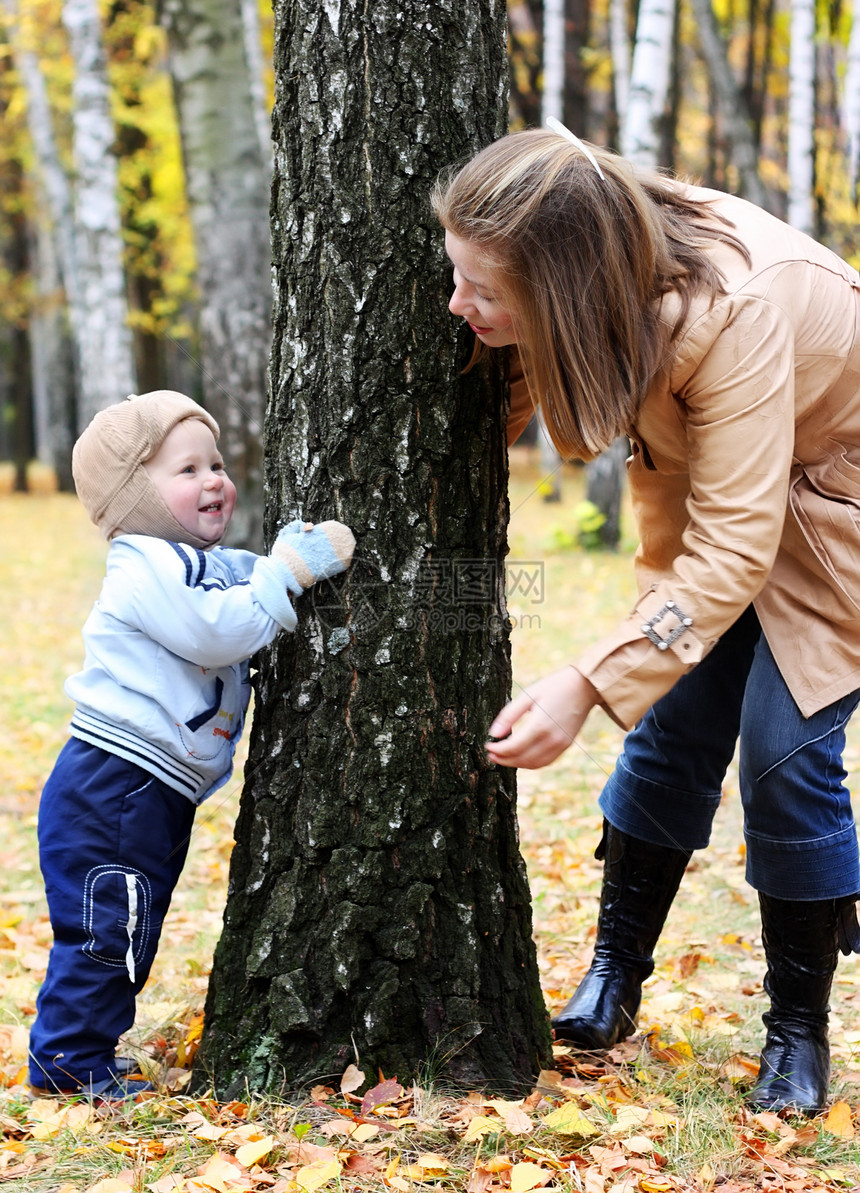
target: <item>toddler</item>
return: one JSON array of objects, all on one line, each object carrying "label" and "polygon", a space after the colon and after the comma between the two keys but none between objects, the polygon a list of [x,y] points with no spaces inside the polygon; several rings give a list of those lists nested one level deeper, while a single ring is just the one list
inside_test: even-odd
[{"label": "toddler", "polygon": [[158,391],[128,399],[99,412],[74,446],[73,471],[77,492],[92,519],[110,541],[104,585],[83,630],[86,653],[83,669],[67,681],[66,692],[76,703],[70,736],[43,791],[39,812],[39,848],[54,940],[30,1038],[30,1082],[36,1092],[79,1094],[110,1103],[149,1089],[145,1082],[129,1080],[132,1063],[114,1054],[119,1037],[134,1023],[135,999],[148,977],[171,896],[185,859],[196,806],[229,779],[250,696],[248,657],[297,623],[291,600],[315,582],[346,570],[355,545],[350,529],[335,521],[313,526],[295,522],[282,529],[269,556],[217,546],[230,522],[237,494],[217,448],[218,424],[201,406],[179,392]]}]

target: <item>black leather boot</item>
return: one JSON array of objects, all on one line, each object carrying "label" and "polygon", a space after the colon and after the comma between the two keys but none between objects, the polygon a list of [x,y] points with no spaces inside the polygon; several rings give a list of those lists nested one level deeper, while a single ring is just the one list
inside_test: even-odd
[{"label": "black leather boot", "polygon": [[757,1083],[748,1096],[751,1106],[777,1112],[786,1108],[802,1114],[816,1114],[826,1103],[830,1070],[828,1030],[829,996],[839,953],[841,900],[802,902],[781,900],[759,893],[763,943],[768,967],[763,986],[771,1001],[771,1009],[761,1017],[767,1029]]},{"label": "black leather boot", "polygon": [[641,985],[654,969],[652,954],[692,852],[651,844],[622,832],[604,820],[604,834],[595,856],[605,861],[594,957],[591,967],[568,1004],[552,1022],[556,1038],[590,1050],[605,1050],[633,1033],[641,999]]}]

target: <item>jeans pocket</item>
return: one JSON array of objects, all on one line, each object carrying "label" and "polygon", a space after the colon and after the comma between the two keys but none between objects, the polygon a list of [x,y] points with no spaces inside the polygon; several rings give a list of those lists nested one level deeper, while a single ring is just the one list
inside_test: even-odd
[{"label": "jeans pocket", "polygon": [[93,867],[86,876],[84,891],[84,927],[87,938],[82,950],[96,961],[111,967],[126,968],[131,982],[135,981],[136,964],[145,956],[150,929],[151,889],[147,876],[132,867],[115,864]]}]

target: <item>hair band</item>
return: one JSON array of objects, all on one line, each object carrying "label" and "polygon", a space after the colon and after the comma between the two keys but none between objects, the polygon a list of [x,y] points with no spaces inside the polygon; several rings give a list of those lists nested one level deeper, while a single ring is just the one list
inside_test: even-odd
[{"label": "hair band", "polygon": [[594,168],[601,179],[606,182],[605,176],[594,154],[581,140],[557,119],[550,116],[545,119],[545,125],[556,133],[572,142],[586,157]]}]

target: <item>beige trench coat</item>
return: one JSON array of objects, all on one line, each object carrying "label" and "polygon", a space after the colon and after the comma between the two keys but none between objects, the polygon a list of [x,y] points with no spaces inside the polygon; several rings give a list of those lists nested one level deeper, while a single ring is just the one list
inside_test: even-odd
[{"label": "beige trench coat", "polygon": [[[628,475],[641,540],[635,559],[640,597],[629,617],[574,664],[596,689],[607,712],[626,729],[702,658],[752,601],[778,666],[804,717],[860,687],[860,276],[827,249],[752,205],[733,197],[690,187],[692,195],[717,199],[716,210],[730,219],[752,255],[752,268],[730,247],[717,243],[709,250],[726,277],[727,293],[710,306],[706,300],[696,300],[657,380],[646,395],[631,435],[633,450]],[[531,410],[524,384],[513,385],[509,442],[522,432]],[[662,317],[670,328],[678,312],[676,295],[664,299]]]}]

